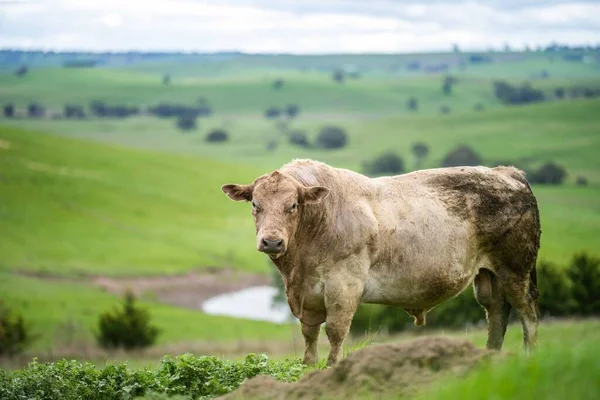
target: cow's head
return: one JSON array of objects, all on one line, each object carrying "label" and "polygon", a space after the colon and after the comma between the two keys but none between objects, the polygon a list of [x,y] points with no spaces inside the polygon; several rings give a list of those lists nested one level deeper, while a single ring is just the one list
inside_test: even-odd
[{"label": "cow's head", "polygon": [[248,201],[252,203],[252,212],[256,226],[257,249],[275,259],[284,254],[297,228],[302,207],[321,202],[329,193],[329,189],[321,186],[304,186],[294,179],[277,171],[260,177],[253,183],[246,185],[228,184],[222,186],[222,190],[232,199],[236,201]]}]

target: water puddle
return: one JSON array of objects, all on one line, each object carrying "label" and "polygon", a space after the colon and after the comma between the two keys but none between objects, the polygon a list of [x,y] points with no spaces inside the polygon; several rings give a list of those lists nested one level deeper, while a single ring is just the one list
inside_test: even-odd
[{"label": "water puddle", "polygon": [[276,288],[269,286],[255,286],[230,293],[227,293],[213,297],[205,301],[202,305],[202,309],[205,313],[213,315],[220,315],[246,319],[266,321],[277,323],[281,323],[297,321],[291,313],[287,304],[275,304],[272,300],[276,292]]}]

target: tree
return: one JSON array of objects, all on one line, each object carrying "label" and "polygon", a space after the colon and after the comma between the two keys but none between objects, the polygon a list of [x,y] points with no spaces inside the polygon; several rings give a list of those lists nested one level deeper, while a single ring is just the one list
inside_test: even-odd
[{"label": "tree", "polygon": [[449,95],[452,93],[452,88],[455,83],[457,83],[457,79],[455,77],[449,76],[445,76],[444,80],[443,81],[442,90],[444,94]]},{"label": "tree", "polygon": [[45,114],[45,108],[41,105],[37,103],[32,103],[28,105],[28,116],[34,118],[43,117]]},{"label": "tree", "polygon": [[140,308],[136,303],[136,298],[131,290],[127,290],[124,297],[121,309],[117,309],[101,314],[98,323],[99,330],[96,337],[99,345],[104,348],[115,348],[122,347],[128,350],[138,348],[144,348],[153,345],[160,332],[159,329],[152,325],[150,321],[150,316],[147,310]]},{"label": "tree", "polygon": [[537,170],[532,178],[532,183],[551,184],[557,185],[562,183],[566,177],[567,173],[565,168],[553,162],[549,162],[541,166],[538,170]]},{"label": "tree", "polygon": [[16,72],[15,71],[16,76],[21,77],[25,76],[28,73],[29,69],[26,65],[22,65],[24,66],[19,67]]},{"label": "tree", "polygon": [[480,157],[469,147],[465,145],[463,145],[456,148],[452,151],[448,153],[442,162],[442,167],[467,166],[476,166],[481,165],[482,161]]},{"label": "tree", "polygon": [[284,83],[285,82],[281,79],[276,79],[273,83],[273,88],[277,90],[282,88]]},{"label": "tree", "polygon": [[265,118],[270,119],[274,119],[278,118],[281,114],[281,110],[279,108],[275,107],[269,107],[265,112]]},{"label": "tree", "polygon": [[451,110],[450,109],[448,106],[444,105],[442,106],[440,106],[440,113],[443,114],[449,114]]},{"label": "tree", "polygon": [[324,149],[335,149],[342,148],[346,145],[347,141],[347,135],[344,129],[340,127],[331,126],[327,126],[322,128],[317,136],[316,141],[316,146]]},{"label": "tree", "polygon": [[171,76],[167,74],[164,74],[162,80],[163,85],[169,85],[171,82]]},{"label": "tree", "polygon": [[555,89],[555,94],[556,98],[560,99],[562,100],[565,96],[565,89],[562,87],[560,87]]},{"label": "tree", "polygon": [[13,118],[15,115],[15,108],[14,104],[10,103],[11,104],[6,104],[4,107],[4,116],[7,118]]},{"label": "tree", "polygon": [[382,154],[377,157],[369,162],[365,162],[363,167],[366,174],[371,176],[382,175],[393,175],[400,174],[404,172],[404,162],[402,158],[393,152],[389,151]]},{"label": "tree", "polygon": [[415,155],[416,161],[416,169],[420,169],[423,161],[428,154],[429,152],[429,148],[425,143],[421,142],[416,142],[418,143],[413,144],[412,149],[413,154]]},{"label": "tree", "polygon": [[297,146],[305,148],[309,148],[311,145],[305,132],[301,131],[292,131],[289,136],[289,142]]},{"label": "tree", "polygon": [[223,129],[212,129],[207,135],[205,140],[208,142],[224,142],[228,140],[229,136],[227,132]]},{"label": "tree", "polygon": [[335,82],[339,83],[343,83],[344,79],[344,74],[343,70],[339,69],[335,69],[332,74],[332,78]]},{"label": "tree", "polygon": [[197,128],[197,121],[195,117],[191,116],[182,116],[177,119],[177,120],[176,124],[179,129],[183,131],[187,131],[194,130]]},{"label": "tree", "polygon": [[411,111],[417,111],[418,109],[418,101],[416,97],[413,96],[409,98],[407,102],[407,109]]},{"label": "tree", "polygon": [[294,104],[290,104],[285,107],[285,112],[289,118],[293,118],[297,116],[300,110],[298,106]]},{"label": "tree", "polygon": [[479,102],[474,105],[474,110],[477,111],[484,111],[485,109],[485,107],[483,103]]},{"label": "tree", "polygon": [[81,119],[85,118],[85,113],[82,106],[76,105],[65,105],[64,111],[64,115],[66,118]]}]

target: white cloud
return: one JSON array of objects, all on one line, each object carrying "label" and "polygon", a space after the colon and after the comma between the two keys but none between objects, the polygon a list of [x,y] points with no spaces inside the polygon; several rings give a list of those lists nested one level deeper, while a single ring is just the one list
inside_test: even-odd
[{"label": "white cloud", "polygon": [[600,3],[587,1],[565,1],[543,2],[531,0],[515,1],[458,1],[409,2],[390,0],[285,0],[210,0],[41,0],[7,4],[0,1],[0,46],[67,49],[112,50],[183,50],[204,51],[237,50],[252,52],[322,53],[329,52],[383,52],[449,50],[454,42],[465,49],[485,49],[491,46],[497,47],[507,42],[513,46],[546,44],[550,42],[595,44],[600,42]]}]

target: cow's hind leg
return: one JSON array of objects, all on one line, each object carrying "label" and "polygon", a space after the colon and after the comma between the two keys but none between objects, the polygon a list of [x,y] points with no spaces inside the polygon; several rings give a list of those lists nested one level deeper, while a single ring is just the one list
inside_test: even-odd
[{"label": "cow's hind leg", "polygon": [[317,363],[318,359],[318,350],[317,346],[320,329],[321,324],[313,325],[309,325],[302,323],[302,333],[304,337],[305,341],[305,351],[303,361],[304,364],[308,365],[312,365]]},{"label": "cow's hind leg", "polygon": [[523,333],[523,348],[528,352],[537,348],[537,330],[538,326],[537,309],[537,288],[529,276],[525,278],[517,278],[510,276],[502,279],[502,283],[507,299],[516,310],[521,321]]},{"label": "cow's hind leg", "polygon": [[502,287],[497,277],[490,271],[486,269],[481,269],[476,277],[474,281],[474,289],[475,297],[478,302],[485,310],[488,323],[488,338],[486,347],[489,349],[501,350],[509,319],[511,306],[506,300]]}]

